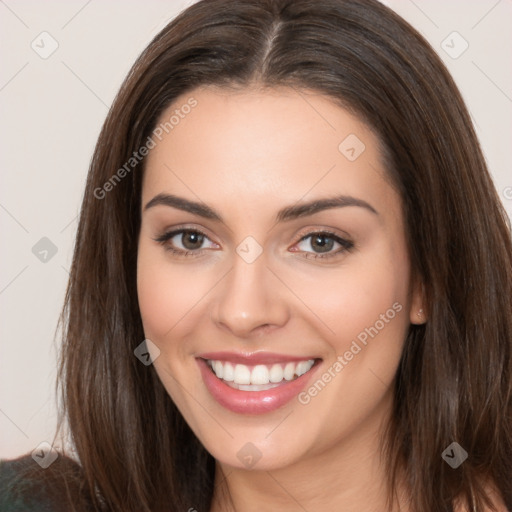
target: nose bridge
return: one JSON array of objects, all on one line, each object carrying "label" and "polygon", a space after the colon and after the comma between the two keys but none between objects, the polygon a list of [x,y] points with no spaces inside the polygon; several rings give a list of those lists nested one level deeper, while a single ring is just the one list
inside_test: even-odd
[{"label": "nose bridge", "polygon": [[265,257],[261,255],[250,263],[237,253],[233,260],[233,267],[218,290],[212,317],[216,323],[228,329],[238,336],[247,336],[260,326],[277,326],[286,323],[288,311],[285,303],[282,299],[281,294],[277,293],[275,280],[269,279],[270,275]]}]

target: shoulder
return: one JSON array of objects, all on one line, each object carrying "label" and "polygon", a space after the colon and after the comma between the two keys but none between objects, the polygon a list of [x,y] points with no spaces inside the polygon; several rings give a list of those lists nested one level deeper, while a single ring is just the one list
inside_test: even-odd
[{"label": "shoulder", "polygon": [[69,457],[59,456],[50,467],[43,469],[29,455],[13,460],[0,460],[0,511],[5,512],[67,512],[73,509],[82,512],[90,511],[90,501],[86,499],[81,478],[81,467]]}]

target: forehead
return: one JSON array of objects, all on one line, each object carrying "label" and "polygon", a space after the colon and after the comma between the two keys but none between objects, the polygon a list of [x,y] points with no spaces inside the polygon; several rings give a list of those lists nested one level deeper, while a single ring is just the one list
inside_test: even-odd
[{"label": "forehead", "polygon": [[262,201],[270,207],[273,201],[292,203],[300,200],[339,193],[362,196],[370,202],[397,202],[397,197],[387,180],[381,156],[379,139],[362,121],[327,97],[313,92],[290,89],[232,91],[215,88],[200,88],[180,97],[162,114],[157,127],[161,128],[160,139],[153,137],[156,144],[147,157],[143,188],[143,203],[160,192],[177,193],[223,207],[243,203],[245,210],[261,208]]}]

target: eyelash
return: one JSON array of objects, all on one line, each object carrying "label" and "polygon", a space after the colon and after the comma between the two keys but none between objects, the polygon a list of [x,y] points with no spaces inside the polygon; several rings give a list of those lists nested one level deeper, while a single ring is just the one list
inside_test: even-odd
[{"label": "eyelash", "polygon": [[209,237],[204,233],[196,229],[184,228],[180,228],[164,233],[162,235],[154,239],[154,240],[162,245],[166,251],[168,251],[177,256],[186,257],[194,257],[199,256],[203,253],[205,249],[195,250],[186,250],[178,249],[174,247],[168,243],[170,239],[177,235],[188,233],[192,233],[197,234],[206,238],[209,240]]},{"label": "eyelash", "polygon": [[[326,259],[334,257],[346,252],[351,252],[354,248],[354,242],[340,237],[334,233],[323,230],[318,231],[313,231],[301,236],[301,238],[293,245],[296,245],[314,236],[325,236],[342,246],[336,251],[323,254],[305,251],[303,257],[307,259]],[[188,233],[198,234],[209,240],[209,237],[201,231],[196,229],[180,228],[162,234],[154,240],[162,245],[166,251],[168,251],[177,256],[186,257],[196,257],[202,255],[206,249],[190,250],[186,250],[178,249],[169,244],[168,241],[177,235]],[[295,253],[300,251],[291,251]]]},{"label": "eyelash", "polygon": [[[332,232],[324,230],[317,231],[311,231],[306,234],[301,234],[298,242],[294,244],[294,246],[299,244],[302,242],[315,236],[322,236],[329,239],[331,239],[341,247],[333,252],[329,252],[324,254],[305,251],[302,257],[307,259],[324,260],[330,258],[336,257],[346,252],[351,252],[354,248],[354,243],[347,239],[341,237]],[[296,253],[300,251],[292,251]]]}]

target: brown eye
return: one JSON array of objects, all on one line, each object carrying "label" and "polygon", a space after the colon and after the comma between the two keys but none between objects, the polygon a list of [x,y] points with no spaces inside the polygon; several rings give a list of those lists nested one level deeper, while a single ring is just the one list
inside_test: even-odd
[{"label": "brown eye", "polygon": [[191,231],[184,231],[181,235],[181,243],[184,248],[188,250],[193,250],[201,248],[205,237],[201,234],[197,232]]},{"label": "brown eye", "polygon": [[178,230],[167,232],[154,240],[163,245],[165,249],[178,254],[184,254],[189,253],[193,256],[193,253],[200,254],[205,249],[219,249],[218,245],[211,241],[206,235],[199,231],[188,229],[180,229]]},{"label": "brown eye", "polygon": [[339,254],[350,250],[354,247],[354,243],[350,241],[328,232],[315,232],[303,237],[295,247],[294,252],[299,251],[304,252],[306,257],[315,258],[325,258],[338,255]]},{"label": "brown eye", "polygon": [[324,234],[316,234],[311,237],[310,245],[312,249],[316,252],[322,253],[331,251],[334,246],[335,242],[333,238],[328,236]]}]

